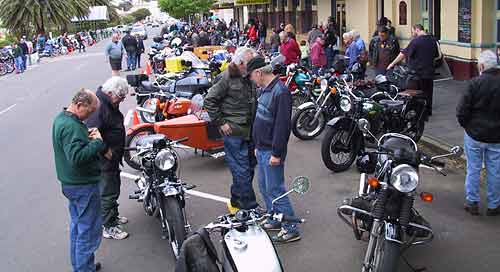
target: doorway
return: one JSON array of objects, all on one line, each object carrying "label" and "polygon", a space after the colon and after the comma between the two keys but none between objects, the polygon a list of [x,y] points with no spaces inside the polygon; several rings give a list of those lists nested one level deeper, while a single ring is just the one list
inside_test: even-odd
[{"label": "doorway", "polygon": [[438,41],[441,37],[441,0],[420,0],[420,10],[421,14],[420,18],[420,22],[424,27],[427,32],[434,35]]}]

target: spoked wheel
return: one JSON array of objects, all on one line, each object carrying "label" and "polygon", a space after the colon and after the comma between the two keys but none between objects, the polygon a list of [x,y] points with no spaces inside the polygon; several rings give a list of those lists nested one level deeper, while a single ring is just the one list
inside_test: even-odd
[{"label": "spoked wheel", "polygon": [[371,265],[372,269],[368,271],[375,272],[392,272],[397,271],[397,267],[399,258],[401,253],[401,245],[395,242],[388,241],[385,239],[385,235],[381,234],[377,240],[377,244],[375,248],[375,253]]},{"label": "spoked wheel", "polygon": [[183,213],[179,203],[176,197],[166,197],[163,202],[164,206],[163,212],[165,212],[164,217],[169,237],[169,240],[173,255],[177,260],[182,245],[186,237],[185,222]]},{"label": "spoked wheel", "polygon": [[337,172],[345,171],[351,166],[355,159],[357,154],[359,145],[358,141],[359,141],[355,135],[351,136],[349,130],[342,128],[329,128],[324,138],[323,139],[321,147],[322,159],[326,167],[332,171]]},{"label": "spoked wheel", "polygon": [[316,107],[308,107],[308,108],[297,110],[293,116],[292,121],[292,131],[294,135],[298,138],[302,140],[308,140],[313,139],[322,133],[326,125],[326,119],[323,113],[320,113],[317,119],[314,121],[314,117],[317,112]]},{"label": "spoked wheel", "polygon": [[[135,147],[139,139],[144,136],[154,134],[154,128],[152,127],[143,127],[138,129],[133,133],[129,135],[127,135],[126,142],[126,147]],[[132,168],[136,170],[140,170],[141,168],[141,162],[139,157],[138,156],[134,156],[136,153],[136,151],[125,151],[124,154],[124,159],[127,164]]]},{"label": "spoked wheel", "polygon": [[[150,113],[142,111],[140,111],[141,120],[146,123],[155,123],[156,120],[155,119],[156,113]],[[146,109],[149,109],[156,110],[156,105],[153,105],[152,102],[154,100],[150,99],[146,99],[142,104],[142,107]]]},{"label": "spoked wheel", "polygon": [[5,66],[2,62],[0,65],[0,76],[2,76],[6,74],[7,74],[7,69],[6,64]]}]

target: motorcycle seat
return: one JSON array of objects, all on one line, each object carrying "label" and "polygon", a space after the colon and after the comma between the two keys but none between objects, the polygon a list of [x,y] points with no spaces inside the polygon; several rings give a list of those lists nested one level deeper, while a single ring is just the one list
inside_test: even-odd
[{"label": "motorcycle seat", "polygon": [[[170,92],[170,86],[160,86],[158,87],[153,85],[152,82],[148,81],[142,81],[141,84],[145,92],[143,93],[149,93],[158,91],[169,92]],[[139,92],[141,92],[140,90]]]},{"label": "motorcycle seat", "polygon": [[379,101],[379,104],[383,106],[389,110],[399,110],[403,108],[404,102],[404,101],[397,100],[393,101],[393,100],[384,99]]},{"label": "motorcycle seat", "polygon": [[161,140],[166,139],[166,136],[162,134],[153,134],[151,135],[143,136],[137,141],[136,146],[148,146],[153,145],[154,142]]}]

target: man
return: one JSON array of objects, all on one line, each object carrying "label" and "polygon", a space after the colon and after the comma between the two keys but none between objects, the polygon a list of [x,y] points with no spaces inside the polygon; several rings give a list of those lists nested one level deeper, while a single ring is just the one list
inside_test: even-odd
[{"label": "man", "polygon": [[124,46],[126,53],[127,51],[127,71],[132,71],[136,69],[137,50],[138,46],[136,38],[134,37],[130,34],[130,30],[126,30],[126,35],[122,38],[123,48]]},{"label": "man", "polygon": [[69,211],[71,219],[70,226],[70,254],[72,267],[74,272],[98,271],[102,265],[94,262],[94,254],[101,242],[102,222],[100,215],[101,203],[99,188],[100,177],[99,156],[105,152],[104,156],[111,158],[109,150],[107,151],[98,129],[88,129],[82,121],[86,119],[98,108],[99,102],[95,94],[88,90],[80,89],[73,98],[70,106],[55,117],[52,130],[52,138],[57,176],[62,186],[62,192],[69,202]]},{"label": "man", "polygon": [[378,30],[378,35],[374,37],[370,43],[369,48],[369,59],[370,63],[374,68],[377,75],[385,75],[387,70],[388,65],[397,57],[400,51],[399,43],[394,37],[390,35],[390,31],[388,27],[384,26],[380,26]]},{"label": "man", "polygon": [[246,67],[247,63],[256,54],[253,49],[245,47],[241,47],[237,49],[227,70],[222,73],[218,82],[210,88],[204,102],[206,108],[213,124],[220,127],[220,131],[224,138],[224,144],[225,158],[233,177],[233,183],[231,187],[231,199],[228,205],[230,210],[241,209],[249,209],[256,208],[257,204],[252,184],[254,173],[255,161],[253,144],[251,140],[251,130],[253,122],[256,100],[255,102],[256,93],[254,84],[246,77]]},{"label": "man", "polygon": [[139,68],[141,68],[141,56],[145,51],[145,47],[143,39],[140,35],[136,35],[137,42],[138,44],[137,57],[136,61],[138,69]]},{"label": "man", "polygon": [[343,34],[343,41],[346,47],[346,56],[349,57],[349,61],[348,68],[351,69],[353,65],[357,62],[357,58],[359,54],[358,49],[358,48],[355,43],[353,37],[352,32],[347,32]]},{"label": "man", "polygon": [[118,76],[114,76],[109,79],[97,90],[96,94],[99,100],[100,104],[96,112],[91,115],[86,122],[88,127],[94,127],[98,129],[106,146],[111,149],[112,155],[110,159],[102,158],[101,169],[102,178],[101,191],[102,213],[102,220],[104,229],[102,234],[104,238],[120,240],[127,238],[128,234],[118,225],[125,225],[128,221],[126,217],[119,216],[118,207],[118,200],[120,193],[121,180],[120,177],[120,165],[123,156],[126,136],[124,124],[124,118],[119,108],[119,104],[123,101],[128,93],[129,86],[126,80]]},{"label": "man", "polygon": [[116,33],[114,33],[113,32],[111,42],[106,46],[105,51],[106,59],[109,60],[110,65],[112,70],[112,76],[119,76],[120,72],[122,68],[122,61],[124,49],[123,45],[120,41],[120,34]]},{"label": "man", "polygon": [[215,27],[210,27],[209,31],[209,35],[210,45],[217,46],[217,45],[221,45],[222,41],[222,37],[218,31],[216,31]]},{"label": "man", "polygon": [[26,42],[26,36],[23,36],[20,40],[20,41],[19,45],[22,50],[22,61],[23,71],[27,70],[27,58],[29,55],[29,50],[28,46]]},{"label": "man", "polygon": [[434,59],[439,56],[436,39],[433,36],[426,33],[422,25],[418,24],[412,27],[412,34],[413,38],[405,49],[403,49],[396,59],[386,68],[391,69],[397,64],[406,58],[408,62],[409,70],[415,73],[416,78],[408,83],[408,88],[422,90],[426,96],[427,100],[426,106],[428,116],[432,116],[433,92],[434,64]]},{"label": "man", "polygon": [[339,45],[337,43],[338,38],[337,33],[337,28],[335,22],[335,20],[332,16],[328,21],[328,25],[326,30],[325,33],[325,53],[327,57],[327,68],[331,68],[333,65],[336,53],[337,52],[335,52]]},{"label": "man", "polygon": [[265,46],[267,35],[267,27],[263,22],[259,22],[258,33],[260,45],[261,48],[265,48]]},{"label": "man", "polygon": [[281,41],[281,45],[279,49],[281,56],[282,54],[285,58],[284,65],[288,65],[292,63],[299,63],[300,58],[301,54],[300,48],[296,41],[294,39],[290,38],[288,34],[284,31],[283,31],[278,34],[280,35],[279,36]]},{"label": "man", "polygon": [[[259,175],[259,188],[266,206],[267,212],[271,212],[272,206],[272,201],[285,193],[284,167],[287,151],[287,145],[290,135],[291,127],[292,97],[288,89],[273,72],[272,66],[266,64],[264,59],[260,57],[256,57],[248,63],[248,69],[252,81],[262,89],[258,102],[257,110],[253,128],[253,139],[255,144]],[[285,243],[299,240],[301,238],[298,227],[294,224],[285,223],[281,224],[276,221],[268,219],[262,226],[266,230],[281,230],[277,235],[272,237],[273,242]],[[285,197],[275,202],[274,207],[274,211],[289,216],[294,216],[294,212],[288,197]]]},{"label": "man", "polygon": [[457,119],[461,126],[465,129],[464,144],[467,161],[467,172],[465,184],[465,191],[466,199],[465,210],[474,215],[479,215],[480,191],[479,193],[481,170],[484,163],[486,171],[488,207],[486,215],[491,216],[495,216],[500,215],[500,102],[500,69],[497,68],[497,55],[492,51],[488,50],[482,52],[478,60],[478,64],[480,76],[472,80],[457,107]]},{"label": "man", "polygon": [[75,37],[78,43],[78,47],[79,53],[81,53],[83,49],[83,52],[86,52],[85,43],[84,45],[83,39],[81,35],[81,33],[76,33]]},{"label": "man", "polygon": [[318,28],[317,24],[314,24],[311,31],[309,31],[307,40],[310,47],[312,48],[312,47],[317,40],[317,38],[323,36],[323,34]]}]

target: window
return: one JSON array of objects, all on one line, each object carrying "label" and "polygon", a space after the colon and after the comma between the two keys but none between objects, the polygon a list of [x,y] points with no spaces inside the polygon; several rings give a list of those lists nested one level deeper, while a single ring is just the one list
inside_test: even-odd
[{"label": "window", "polygon": [[471,0],[459,0],[458,15],[458,41],[461,42],[466,43],[470,43],[471,41]]},{"label": "window", "polygon": [[406,2],[402,1],[399,4],[399,25],[407,25],[407,6]]}]

